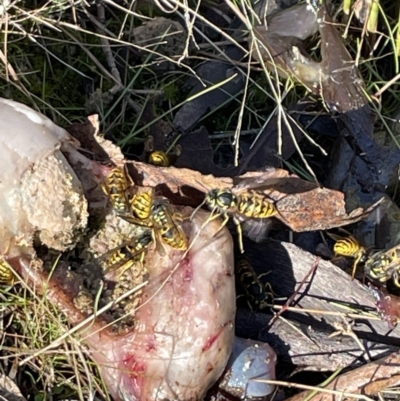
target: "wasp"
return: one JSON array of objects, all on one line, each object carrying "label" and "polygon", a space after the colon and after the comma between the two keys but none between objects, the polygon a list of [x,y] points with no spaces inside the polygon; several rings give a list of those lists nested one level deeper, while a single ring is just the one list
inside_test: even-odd
[{"label": "wasp", "polygon": [[[250,218],[266,218],[271,217],[278,213],[273,202],[263,194],[255,191],[238,195],[233,194],[230,190],[211,190],[207,196],[207,201],[210,207],[217,207],[223,210],[224,208],[227,212],[230,207],[236,208],[238,213]],[[228,200],[229,203],[225,202]]]},{"label": "wasp", "polygon": [[341,256],[350,257],[354,259],[352,274],[352,279],[354,279],[355,274],[357,267],[360,262],[365,262],[369,252],[367,248],[362,245],[356,238],[351,235],[344,238],[331,233],[328,233],[329,236],[336,241],[333,249],[336,256],[340,255]]},{"label": "wasp", "polygon": [[147,159],[148,163],[158,167],[168,167],[174,164],[179,156],[180,156],[182,152],[182,147],[178,144],[177,146],[175,143],[180,138],[177,138],[171,146],[165,151],[159,149],[155,149],[154,136],[149,135],[145,143],[145,150],[148,154]]},{"label": "wasp", "polygon": [[273,201],[261,191],[253,190],[248,190],[242,193],[235,193],[230,189],[213,189],[208,192],[204,201],[213,212],[216,211],[216,213],[211,219],[221,216],[225,217],[220,228],[221,230],[226,224],[231,216],[237,228],[239,239],[239,245],[241,253],[244,253],[242,236],[241,221],[247,223],[251,221],[252,225],[247,225],[247,233],[250,238],[256,240],[264,233],[267,219],[279,213]]},{"label": "wasp", "polygon": [[[131,216],[133,216],[133,222],[139,224],[148,222],[151,216],[154,200],[154,188],[147,188],[141,187],[137,189],[135,194],[129,198],[130,209],[131,211]],[[129,218],[126,219],[129,220]]]},{"label": "wasp", "polygon": [[400,287],[400,246],[398,245],[388,250],[377,252],[369,256],[365,262],[365,274],[372,279],[384,283],[392,278],[394,283],[398,287]]},{"label": "wasp", "polygon": [[168,167],[172,165],[172,161],[170,156],[165,152],[161,151],[154,151],[149,154],[148,159],[148,163],[153,165],[155,166],[164,167]]},{"label": "wasp", "polygon": [[274,298],[274,295],[270,283],[262,284],[261,277],[269,273],[264,273],[258,276],[251,264],[247,259],[241,258],[237,264],[237,277],[251,310],[261,310],[267,308]]},{"label": "wasp", "polygon": [[143,263],[145,255],[145,251],[153,240],[153,236],[150,232],[146,232],[134,240],[127,243],[121,247],[116,250],[112,251],[108,253],[102,257],[106,260],[107,267],[106,274],[118,270],[120,270],[119,276],[122,276],[125,271],[130,268],[137,263]]},{"label": "wasp", "polygon": [[163,203],[159,203],[154,205],[152,211],[152,219],[154,223],[154,229],[156,233],[161,239],[164,243],[170,246],[175,249],[180,250],[186,250],[188,246],[187,242],[187,238],[181,226],[174,221],[173,215],[169,208],[167,204]]},{"label": "wasp", "polygon": [[4,257],[0,256],[0,283],[3,284],[12,285],[14,284],[14,280],[15,278],[11,267]]},{"label": "wasp", "polygon": [[106,182],[103,186],[104,191],[110,198],[114,209],[117,213],[122,214],[127,214],[130,210],[130,206],[128,201],[126,192],[128,188],[132,183],[127,174],[124,168],[118,167],[114,167],[108,175]]}]

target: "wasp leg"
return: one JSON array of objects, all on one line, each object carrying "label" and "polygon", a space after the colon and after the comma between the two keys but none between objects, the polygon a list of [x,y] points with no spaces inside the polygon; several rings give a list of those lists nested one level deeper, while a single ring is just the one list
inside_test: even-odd
[{"label": "wasp leg", "polygon": [[118,280],[121,279],[121,278],[125,272],[131,268],[135,263],[135,261],[133,260],[128,260],[128,261],[123,264],[123,265],[119,267],[117,276]]},{"label": "wasp leg", "polygon": [[144,251],[140,254],[140,258],[133,258],[129,260],[125,263],[118,269],[120,270],[118,273],[118,279],[122,279],[121,278],[125,272],[134,266],[134,265],[139,264],[142,269],[145,257],[145,253]]},{"label": "wasp leg", "polygon": [[399,279],[400,279],[398,272],[396,272],[398,271],[394,272],[393,277],[393,281],[395,285],[399,288],[400,288],[400,283]]},{"label": "wasp leg", "polygon": [[182,213],[176,212],[174,212],[172,216],[173,221],[179,223],[183,223],[184,220],[183,217]]},{"label": "wasp leg", "polygon": [[264,288],[264,293],[262,298],[259,302],[258,308],[261,310],[265,309],[271,306],[270,305],[274,300],[274,295],[272,291],[272,289],[269,283],[266,283],[265,287]]},{"label": "wasp leg", "polygon": [[359,252],[355,260],[353,265],[352,276],[352,281],[354,280],[357,267],[359,263],[364,255],[364,253],[363,252]]},{"label": "wasp leg", "polygon": [[161,237],[161,235],[154,227],[152,231],[151,230],[152,240],[155,244],[156,248],[157,251],[160,256],[165,256],[166,254],[166,250],[165,245]]},{"label": "wasp leg", "polygon": [[243,238],[243,236],[241,224],[239,220],[235,217],[233,217],[233,220],[236,226],[237,231],[238,235],[239,249],[241,253],[244,253]]},{"label": "wasp leg", "polygon": [[[227,214],[222,214],[223,217],[224,215],[224,219],[221,224],[217,231],[214,233],[213,237],[214,237],[225,227],[229,220],[229,215]],[[218,213],[209,220],[209,222],[216,219],[216,218],[221,217],[221,213]]]},{"label": "wasp leg", "polygon": [[222,217],[220,216],[224,216],[224,219],[221,225],[218,229],[214,234],[213,237],[215,237],[223,228],[227,223],[229,220],[229,215],[225,213],[218,212],[214,214],[214,211],[212,211],[210,216],[206,221],[204,224],[204,226],[211,222],[211,221],[216,220],[216,219]]},{"label": "wasp leg", "polygon": [[206,199],[204,199],[204,201],[200,203],[198,207],[195,208],[190,217],[190,221],[192,221],[194,217],[194,216],[201,208],[206,202]]}]

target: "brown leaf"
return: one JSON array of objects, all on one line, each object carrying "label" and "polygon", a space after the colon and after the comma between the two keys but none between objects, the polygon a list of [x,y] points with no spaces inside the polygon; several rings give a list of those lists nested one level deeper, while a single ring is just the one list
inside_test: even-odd
[{"label": "brown leaf", "polygon": [[288,195],[281,200],[276,205],[280,214],[281,220],[285,222],[292,230],[297,231],[325,230],[354,223],[366,217],[381,201],[377,202],[365,210],[361,208],[354,209],[350,214],[346,213],[344,195],[342,192],[337,191],[324,188],[316,188],[316,189],[298,194]]},{"label": "brown leaf", "polygon": [[[252,57],[258,61],[262,60],[266,66],[284,78],[291,76],[301,83],[310,91],[321,96],[326,104],[334,111],[344,112],[360,108],[368,102],[365,96],[364,83],[355,64],[345,46],[340,33],[335,26],[324,3],[315,10],[308,4],[297,5],[269,17],[267,27],[263,25],[254,27],[254,34],[259,42],[258,50],[253,46]],[[304,48],[302,41],[313,34],[318,28],[321,38],[321,49],[322,61],[318,62],[312,59]]]}]

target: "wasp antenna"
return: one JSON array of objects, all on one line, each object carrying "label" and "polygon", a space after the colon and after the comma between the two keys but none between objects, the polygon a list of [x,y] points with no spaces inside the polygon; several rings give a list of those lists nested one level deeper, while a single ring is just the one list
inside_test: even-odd
[{"label": "wasp antenna", "polygon": [[339,241],[345,239],[345,238],[339,235],[333,234],[335,233],[326,232],[327,236],[333,240],[335,241]]},{"label": "wasp antenna", "polygon": [[353,234],[349,231],[346,229],[342,227],[339,227],[338,230],[339,231],[349,236],[353,236]]},{"label": "wasp antenna", "polygon": [[194,179],[194,184],[196,184],[197,185],[193,185],[193,187],[205,193],[208,193],[209,189],[209,187],[207,187],[200,181],[196,179]]},{"label": "wasp antenna", "polygon": [[190,217],[190,221],[192,221],[195,215],[201,208],[206,202],[206,197],[199,205],[199,206],[195,208]]}]

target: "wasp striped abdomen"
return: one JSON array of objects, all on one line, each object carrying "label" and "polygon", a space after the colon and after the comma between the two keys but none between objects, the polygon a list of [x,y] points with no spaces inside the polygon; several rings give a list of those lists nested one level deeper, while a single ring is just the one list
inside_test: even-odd
[{"label": "wasp striped abdomen", "polygon": [[152,212],[152,218],[154,222],[154,228],[161,238],[162,241],[173,248],[179,250],[186,250],[188,246],[187,242],[187,238],[182,228],[175,222],[171,213],[167,205],[161,203],[154,206]]},{"label": "wasp striped abdomen", "polygon": [[252,218],[268,218],[273,216],[277,214],[278,212],[273,202],[268,198],[262,194],[252,192],[248,194],[242,194],[239,196],[239,200],[237,204],[237,208],[239,212],[247,217]]},{"label": "wasp striped abdomen", "polygon": [[123,246],[110,254],[107,258],[107,273],[117,270],[121,269],[121,275],[127,269],[139,262],[143,262],[145,254],[145,251],[153,240],[151,233],[146,232],[131,242]]},{"label": "wasp striped abdomen", "polygon": [[149,154],[148,160],[149,164],[160,167],[167,167],[171,166],[171,159],[166,152],[160,151],[153,151],[153,152]]},{"label": "wasp striped abdomen", "polygon": [[330,236],[335,238],[336,240],[334,247],[334,251],[335,255],[338,255],[347,257],[351,257],[355,259],[353,266],[352,279],[354,279],[357,267],[359,263],[365,260],[367,253],[367,249],[362,245],[360,243],[357,239],[352,236],[346,238],[342,238],[334,236],[331,233]]},{"label": "wasp striped abdomen", "polygon": [[136,194],[131,198],[130,202],[132,214],[139,220],[143,221],[149,219],[151,215],[154,199],[154,188],[140,188]]},{"label": "wasp striped abdomen", "polygon": [[126,192],[129,186],[128,178],[123,168],[115,167],[111,171],[107,177],[106,183],[103,187],[105,193],[109,196],[114,209],[118,213],[129,213],[130,207],[126,196]]},{"label": "wasp striped abdomen", "polygon": [[334,247],[334,251],[336,255],[346,256],[351,257],[356,257],[361,253],[365,253],[365,248],[353,237],[348,237],[346,238],[340,239],[335,243]]}]

